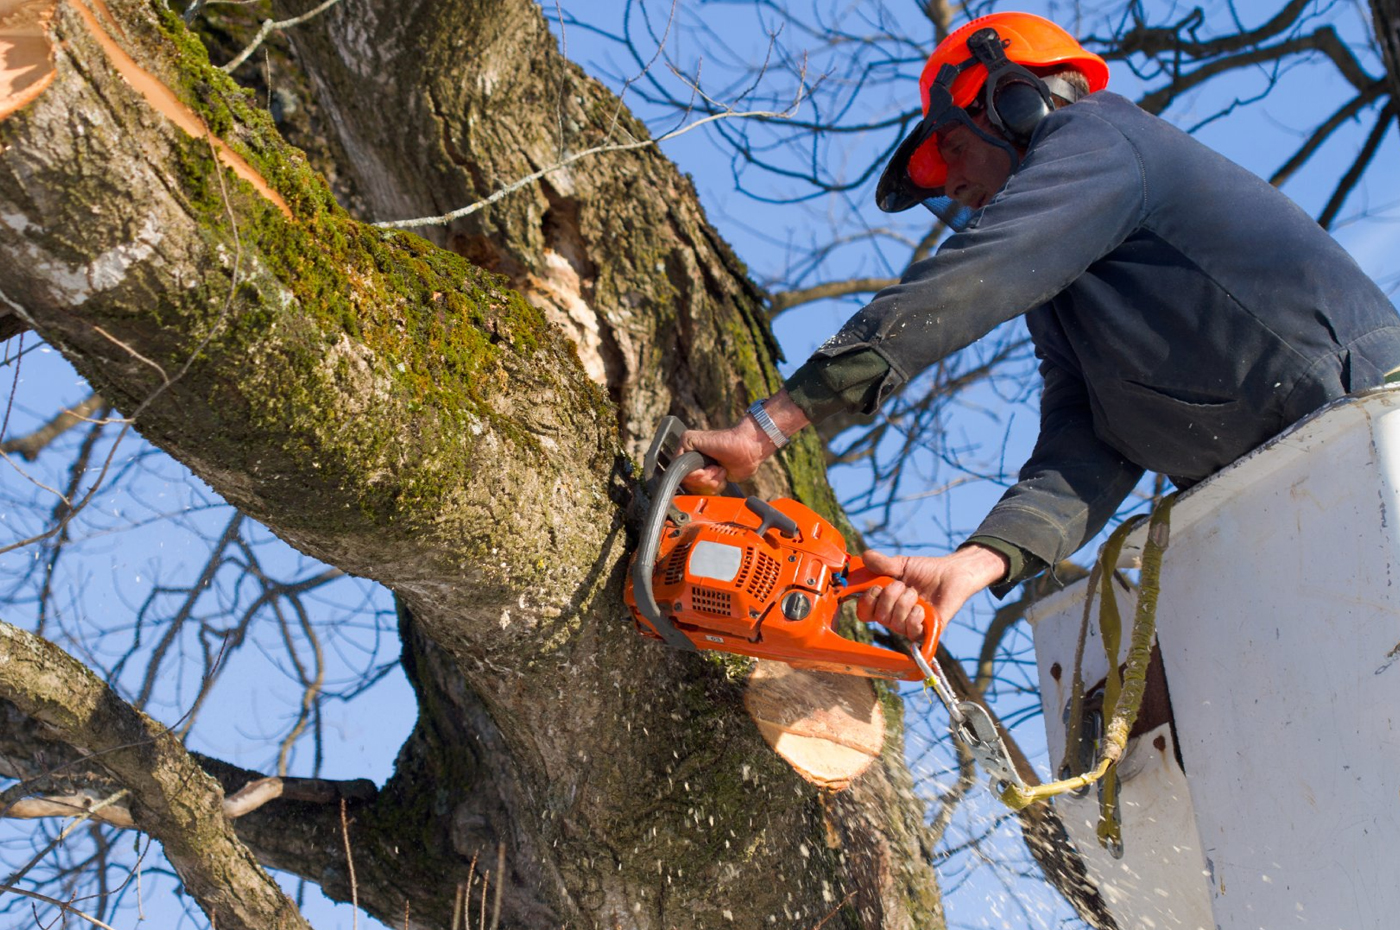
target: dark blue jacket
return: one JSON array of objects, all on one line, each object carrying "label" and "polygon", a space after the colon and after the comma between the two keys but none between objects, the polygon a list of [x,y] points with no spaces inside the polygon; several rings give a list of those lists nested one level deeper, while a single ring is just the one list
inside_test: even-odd
[{"label": "dark blue jacket", "polygon": [[901,283],[881,292],[788,381],[789,392],[815,421],[841,408],[871,411],[898,385],[1012,317],[1025,314],[1044,374],[1041,435],[1019,478],[977,530],[1053,565],[1096,535],[1146,469],[1168,474],[1180,485],[1206,477],[1333,398],[1381,383],[1386,372],[1400,365],[1400,320],[1393,305],[1337,243],[1288,198],[1254,175],[1120,96],[1102,91],[1054,112],[1037,128],[1021,167],[967,230],[950,238],[936,255],[911,267]]}]

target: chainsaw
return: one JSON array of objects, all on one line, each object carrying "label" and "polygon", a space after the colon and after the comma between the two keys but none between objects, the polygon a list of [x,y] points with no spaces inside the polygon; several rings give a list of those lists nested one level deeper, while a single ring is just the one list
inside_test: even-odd
[{"label": "chainsaw", "polygon": [[779,661],[798,668],[890,679],[923,680],[928,676],[919,667],[933,657],[943,624],[929,603],[919,600],[925,616],[923,636],[908,654],[847,638],[836,629],[840,604],[893,579],[870,572],[859,557],[848,554],[842,534],[814,511],[795,500],[745,497],[731,484],[724,496],[677,495],[682,479],[706,463],[700,453],[677,454],[684,427],[675,416],[665,418],[644,460],[642,479],[648,503],[624,596],[639,632],[679,649],[720,651]]},{"label": "chainsaw", "polygon": [[871,572],[859,557],[846,552],[844,536],[829,522],[797,500],[747,497],[732,483],[718,496],[677,494],[685,477],[708,463],[700,452],[679,452],[685,426],[676,416],[663,419],[643,461],[641,484],[635,505],[645,512],[623,596],[639,633],[680,650],[725,652],[779,661],[797,668],[928,683],[948,710],[954,736],[965,744],[996,782],[1025,787],[987,710],[976,702],[958,699],[935,656],[944,621],[923,597],[924,629],[918,642],[908,642],[907,654],[845,637],[836,628],[841,603],[894,580]]}]

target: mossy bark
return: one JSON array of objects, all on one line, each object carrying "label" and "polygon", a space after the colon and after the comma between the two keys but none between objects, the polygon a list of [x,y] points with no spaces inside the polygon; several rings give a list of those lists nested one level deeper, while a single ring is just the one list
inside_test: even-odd
[{"label": "mossy bark", "polygon": [[[689,183],[654,150],[597,158],[442,233],[441,249],[412,234],[380,231],[349,217],[248,96],[208,64],[201,46],[159,0],[108,0],[112,39],[204,120],[205,138],[177,128],[121,75],[72,0],[54,18],[56,80],[41,98],[0,125],[0,299],[58,347],[144,434],[299,549],[393,588],[404,606],[405,661],[420,698],[420,720],[385,791],[353,809],[360,902],[393,924],[408,898],[417,927],[450,927],[454,891],[475,855],[487,861],[504,847],[508,870],[500,925],[653,928],[811,926],[929,928],[943,923],[916,800],[894,734],[883,760],[849,794],[829,798],[794,775],[759,739],[726,663],[664,651],[633,634],[619,599],[627,542],[616,494],[624,455],[665,411],[724,421],[778,384],[756,290],[705,220]],[[645,133],[601,88],[560,57],[536,7],[523,0],[380,4],[346,0],[297,40],[368,205],[380,219],[457,207],[557,155],[561,98],[571,148],[594,141],[614,112],[630,134]],[[303,821],[238,823],[260,855],[348,897],[331,811],[300,810]],[[824,510],[832,506],[814,448],[802,447],[760,478],[764,494],[795,488]],[[223,140],[285,200],[291,215],[221,165],[211,135]]]}]

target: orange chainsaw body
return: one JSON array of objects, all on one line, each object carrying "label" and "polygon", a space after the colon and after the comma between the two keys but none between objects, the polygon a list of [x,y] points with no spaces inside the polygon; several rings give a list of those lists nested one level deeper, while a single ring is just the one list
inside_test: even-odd
[{"label": "orange chainsaw body", "polygon": [[[924,676],[909,655],[843,637],[834,628],[841,602],[891,579],[868,573],[860,559],[847,553],[843,535],[806,505],[785,498],[767,502],[734,497],[678,495],[672,498],[660,538],[651,578],[656,609],[697,649],[721,651],[780,661],[801,668],[891,679],[922,680]],[[943,622],[922,599],[925,615],[923,637],[915,645],[925,660],[932,660]],[[658,639],[666,639],[638,608],[632,572],[623,595],[641,634]],[[767,506],[792,522],[777,527],[757,509]]]}]

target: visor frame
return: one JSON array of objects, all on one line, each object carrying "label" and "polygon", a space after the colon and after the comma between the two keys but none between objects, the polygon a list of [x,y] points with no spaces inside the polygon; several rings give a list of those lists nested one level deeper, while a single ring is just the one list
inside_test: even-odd
[{"label": "visor frame", "polygon": [[[1006,151],[1010,157],[1012,174],[1020,167],[1020,155],[1011,143],[984,130],[964,108],[955,104],[951,89],[952,83],[963,70],[980,63],[975,56],[956,66],[944,65],[934,83],[930,85],[925,115],[893,153],[877,184],[876,203],[883,212],[898,213],[922,204],[953,229],[960,230],[966,226],[975,212],[946,196],[943,185],[925,187],[915,180],[909,170],[909,162],[917,151],[936,137],[938,132],[958,125],[965,126],[983,141]],[[991,97],[980,103],[984,110]],[[988,115],[996,125],[996,117]]]},{"label": "visor frame", "polygon": [[[1006,44],[993,27],[986,27],[965,40],[971,56],[957,64],[944,63],[928,88],[923,117],[912,132],[896,147],[877,184],[875,199],[880,210],[890,213],[902,212],[922,203],[952,226],[945,216],[946,210],[929,206],[931,200],[947,200],[943,186],[925,187],[911,176],[909,164],[915,153],[941,129],[959,123],[966,126],[983,140],[1004,150],[1011,156],[1011,173],[1019,169],[1021,156],[1013,144],[1013,138],[1025,143],[1027,134],[1014,132],[1005,124],[996,108],[996,94],[1004,83],[1027,84],[1038,93],[1048,113],[1054,109],[1050,91],[1042,79],[1022,65],[1009,59],[1004,52]],[[987,77],[968,105],[980,104],[979,108],[1003,137],[999,138],[978,127],[965,109],[956,104],[952,88],[957,78],[966,71],[980,65],[986,69]]]}]

